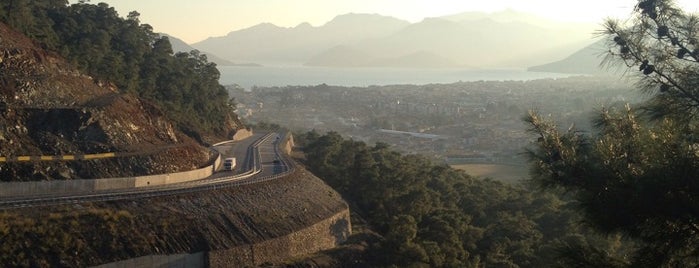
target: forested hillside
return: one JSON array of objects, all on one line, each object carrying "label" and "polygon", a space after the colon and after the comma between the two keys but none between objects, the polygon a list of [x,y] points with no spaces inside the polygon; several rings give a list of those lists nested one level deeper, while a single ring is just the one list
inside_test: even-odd
[{"label": "forested hillside", "polygon": [[121,93],[134,93],[141,97],[156,103],[165,110],[167,115],[177,123],[177,127],[192,136],[203,142],[202,136],[218,136],[229,135],[228,131],[242,126],[233,111],[234,107],[225,90],[218,81],[220,75],[215,64],[207,61],[206,56],[196,51],[174,53],[168,39],[155,34],[149,24],[140,24],[138,12],[134,11],[123,18],[111,7],[104,3],[97,4],[81,3],[70,5],[64,0],[42,0],[34,1],[13,0],[0,2],[0,21],[5,23],[33,39],[46,49],[57,52],[74,64],[77,68],[93,77],[96,83],[114,83]]},{"label": "forested hillside", "polygon": [[581,225],[582,217],[572,209],[576,204],[559,194],[534,191],[520,186],[510,186],[494,180],[475,178],[447,166],[431,163],[428,158],[416,155],[402,155],[381,143],[371,146],[361,142],[343,139],[338,133],[331,132],[321,136],[314,131],[298,137],[303,144],[308,168],[342,194],[353,210],[361,214],[383,239],[372,245],[362,261],[373,267],[384,267],[394,265],[398,267],[574,267],[604,267],[610,265],[624,265],[627,256],[626,252],[634,244],[615,235],[607,237],[595,234]]}]

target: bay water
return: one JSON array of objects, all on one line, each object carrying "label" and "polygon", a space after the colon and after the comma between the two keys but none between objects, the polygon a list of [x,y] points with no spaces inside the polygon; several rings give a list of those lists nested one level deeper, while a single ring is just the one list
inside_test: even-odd
[{"label": "bay water", "polygon": [[344,68],[296,66],[261,66],[257,67],[239,66],[217,66],[221,74],[220,83],[224,85],[236,84],[248,90],[255,86],[261,87],[288,86],[312,86],[322,84],[351,87],[355,86],[359,87],[406,84],[422,85],[427,84],[440,84],[473,81],[505,81],[509,80],[522,81],[549,78],[559,78],[570,77],[572,74],[566,74],[539,72],[529,72],[523,69],[471,69],[449,68],[424,69],[418,68]]}]

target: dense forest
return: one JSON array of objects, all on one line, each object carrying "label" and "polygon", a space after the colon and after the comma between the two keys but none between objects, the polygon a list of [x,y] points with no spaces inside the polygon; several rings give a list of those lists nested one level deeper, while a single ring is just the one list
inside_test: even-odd
[{"label": "dense forest", "polygon": [[81,70],[94,78],[100,83],[113,83],[122,93],[132,93],[158,104],[182,131],[201,140],[201,135],[226,135],[232,125],[236,126],[238,118],[233,113],[234,106],[225,89],[218,81],[220,74],[215,64],[207,61],[206,56],[196,51],[174,53],[167,37],[162,37],[155,33],[149,25],[140,23],[138,12],[134,11],[123,18],[111,7],[104,3],[90,4],[85,1],[71,5],[66,0],[10,0],[0,2],[0,21],[27,35],[47,49],[59,53]]},{"label": "dense forest", "polygon": [[622,266],[628,262],[628,255],[634,244],[617,235],[598,235],[581,224],[583,218],[573,209],[577,203],[559,193],[537,191],[521,186],[508,185],[495,180],[475,178],[445,165],[432,163],[428,158],[417,155],[402,155],[381,143],[371,146],[361,142],[342,138],[338,133],[332,132],[322,135],[312,131],[297,138],[303,144],[307,167],[339,192],[383,239],[371,247],[371,255],[364,260],[369,266],[425,267],[595,267]]}]

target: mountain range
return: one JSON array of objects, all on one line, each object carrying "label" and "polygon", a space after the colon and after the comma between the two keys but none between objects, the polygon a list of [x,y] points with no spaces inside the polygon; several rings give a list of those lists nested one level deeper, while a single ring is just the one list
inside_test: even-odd
[{"label": "mountain range", "polygon": [[304,64],[314,66],[357,67],[369,66],[374,67],[454,67],[501,68],[534,66],[560,59],[593,42],[592,34],[597,26],[593,24],[578,24],[553,22],[527,14],[508,10],[496,13],[467,12],[438,18],[429,18],[417,23],[375,14],[348,14],[338,16],[326,24],[317,27],[304,23],[288,28],[266,23],[231,32],[225,36],[213,37],[190,45],[195,49],[212,53],[226,60],[235,62],[286,63]]},{"label": "mountain range", "polygon": [[[182,40],[178,38],[164,33],[160,33],[160,35],[168,37],[172,47],[174,53],[181,52],[189,52],[193,50],[198,50],[191,46]],[[213,62],[220,66],[258,66],[257,64],[247,63],[235,63],[208,52],[200,51],[202,53],[206,55],[209,62]]]}]

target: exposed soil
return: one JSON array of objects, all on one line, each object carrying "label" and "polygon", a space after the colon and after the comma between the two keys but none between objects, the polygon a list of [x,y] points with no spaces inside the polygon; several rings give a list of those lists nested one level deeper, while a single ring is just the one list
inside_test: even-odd
[{"label": "exposed soil", "polygon": [[[74,155],[113,152],[141,153],[139,157],[105,160],[83,161],[19,163],[0,163],[0,181],[54,180],[100,178],[141,175],[188,170],[202,165],[210,159],[209,151],[190,138],[175,129],[172,124],[158,107],[149,102],[127,94],[120,94],[112,84],[94,79],[81,73],[56,54],[45,51],[21,34],[9,29],[5,24],[0,24],[0,156]],[[158,150],[165,147],[172,148],[175,144],[176,148],[166,151]]]}]

